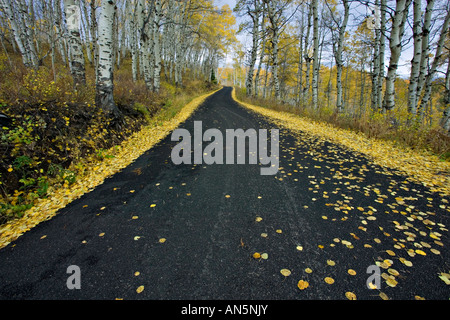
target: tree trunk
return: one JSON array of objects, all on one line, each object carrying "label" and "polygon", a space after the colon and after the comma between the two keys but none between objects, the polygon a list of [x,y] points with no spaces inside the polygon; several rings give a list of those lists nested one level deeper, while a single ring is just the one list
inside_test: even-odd
[{"label": "tree trunk", "polygon": [[385,111],[390,110],[395,107],[395,87],[396,73],[398,66],[398,62],[401,54],[402,48],[401,42],[404,30],[404,26],[406,19],[409,6],[412,0],[397,0],[395,13],[393,19],[391,32],[390,37],[389,45],[391,54],[389,64],[388,71],[386,79],[386,86],[383,104],[383,108]]},{"label": "tree trunk", "polygon": [[26,30],[27,28],[24,21],[24,18],[19,15],[28,15],[27,9],[25,12],[18,13],[13,10],[12,4],[10,0],[1,0],[0,3],[3,10],[9,21],[14,37],[15,42],[21,54],[23,63],[27,68],[38,68],[38,63],[36,53],[30,46],[34,42],[27,40],[28,36]]},{"label": "tree trunk", "polygon": [[337,70],[336,86],[337,92],[337,96],[336,107],[338,113],[342,112],[343,108],[342,87],[342,72],[343,64],[342,53],[344,41],[345,33],[345,28],[346,30],[349,14],[349,5],[348,0],[343,0],[344,10],[344,18],[342,24],[339,28],[339,36],[338,40],[337,49],[335,53],[335,58]]},{"label": "tree trunk", "polygon": [[153,32],[154,54],[153,80],[153,92],[159,92],[160,88],[160,81],[161,67],[162,69],[161,62],[161,51],[160,30],[159,32],[160,27],[160,23],[162,19],[163,14],[161,2],[160,0],[155,0],[155,10],[153,22]]},{"label": "tree trunk", "polygon": [[313,66],[312,89],[312,103],[314,108],[318,110],[318,87],[319,65],[319,37],[318,32],[319,34],[318,17],[318,0],[313,0],[311,6],[312,6],[313,24],[313,50],[314,48],[313,55]]},{"label": "tree trunk", "polygon": [[431,96],[431,91],[432,81],[440,61],[442,57],[442,52],[448,32],[450,21],[450,10],[448,10],[441,31],[437,45],[436,50],[432,64],[430,69],[426,76],[425,81],[424,88],[425,92],[420,103],[419,109],[424,110],[424,108],[430,100]]},{"label": "tree trunk", "polygon": [[384,80],[385,68],[385,43],[386,38],[385,34],[386,30],[386,18],[387,0],[381,0],[380,5],[380,28],[379,51],[379,57],[377,65],[378,65],[378,84],[376,96],[377,100],[376,105],[376,110],[381,110],[382,106],[382,101],[383,97],[382,92]]},{"label": "tree trunk", "polygon": [[257,55],[258,43],[258,39],[259,35],[258,32],[259,28],[260,8],[259,0],[254,0],[252,9],[248,8],[247,13],[250,17],[252,21],[252,45],[249,62],[249,67],[246,78],[246,92],[247,96],[251,96],[252,94],[253,83],[254,71]]},{"label": "tree trunk", "polygon": [[114,119],[119,119],[121,114],[116,105],[114,100],[113,93],[114,86],[113,77],[113,26],[115,18],[116,9],[116,4],[114,0],[101,0],[101,11],[98,23],[98,48],[99,52],[97,73],[96,94],[95,100],[96,106],[100,108],[110,117]]},{"label": "tree trunk", "polygon": [[278,62],[279,58],[278,56],[279,34],[280,28],[278,16],[280,14],[280,10],[277,10],[276,3],[270,0],[267,4],[267,8],[268,18],[270,22],[270,30],[272,34],[271,40],[272,44],[272,71],[273,83],[275,92],[274,93],[275,99],[280,99],[280,85],[278,73]]},{"label": "tree trunk", "polygon": [[66,19],[66,23],[68,31],[68,43],[70,48],[71,56],[70,60],[72,76],[74,80],[74,85],[86,85],[85,63],[85,59],[83,54],[81,38],[80,37],[80,20],[81,16],[80,7],[76,4],[75,0],[64,0],[64,4]]}]

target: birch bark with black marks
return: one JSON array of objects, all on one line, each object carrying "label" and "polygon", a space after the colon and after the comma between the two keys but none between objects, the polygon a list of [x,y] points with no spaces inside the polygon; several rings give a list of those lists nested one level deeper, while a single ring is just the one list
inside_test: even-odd
[{"label": "birch bark with black marks", "polygon": [[318,109],[318,87],[319,65],[319,35],[318,12],[318,0],[313,0],[311,4],[312,11],[313,27],[313,64],[312,89],[312,104],[315,109]]},{"label": "birch bark with black marks", "polygon": [[344,15],[343,20],[340,26],[338,22],[334,21],[338,26],[338,36],[337,43],[333,43],[333,48],[336,65],[337,72],[336,79],[336,112],[341,113],[343,109],[342,76],[342,71],[344,63],[343,61],[342,54],[344,43],[345,33],[349,17],[349,8],[350,10],[349,0],[341,0],[344,7]]},{"label": "birch bark with black marks", "polygon": [[71,71],[75,86],[80,85],[86,85],[85,62],[80,35],[80,22],[81,14],[80,7],[77,5],[75,0],[64,0],[64,10],[66,18],[66,24],[68,32],[68,42],[70,53],[70,57]]},{"label": "birch bark with black marks", "polygon": [[108,116],[114,119],[119,119],[121,114],[115,103],[113,93],[114,88],[113,73],[114,62],[113,59],[113,26],[115,18],[116,9],[116,3],[112,0],[101,0],[101,10],[98,25],[98,58],[97,77],[95,102],[97,107],[101,108]]},{"label": "birch bark with black marks", "polygon": [[422,113],[427,105],[430,101],[431,97],[432,81],[443,55],[442,51],[444,48],[445,41],[447,37],[449,31],[450,19],[450,8],[447,8],[447,13],[444,20],[441,30],[433,60],[431,67],[425,78],[424,89],[424,94],[421,100],[418,108],[420,113]]},{"label": "birch bark with black marks", "polygon": [[414,45],[413,58],[411,62],[411,66],[410,81],[408,89],[408,112],[414,117],[417,112],[417,106],[420,96],[420,92],[423,85],[423,81],[420,81],[421,72],[424,73],[426,69],[427,57],[421,55],[427,53],[429,47],[428,38],[432,9],[434,4],[434,0],[428,0],[425,13],[423,31],[422,28],[422,19],[421,0],[414,0],[413,7],[414,16],[413,21],[413,35]]},{"label": "birch bark with black marks", "polygon": [[447,61],[447,68],[445,80],[445,88],[443,100],[444,104],[444,108],[443,115],[440,121],[440,124],[443,129],[449,133],[450,133],[450,56],[448,56]]},{"label": "birch bark with black marks", "polygon": [[383,103],[383,110],[386,111],[393,109],[395,105],[395,88],[396,72],[398,68],[398,64],[402,49],[402,41],[406,19],[407,17],[409,6],[412,0],[397,0],[395,12],[393,19],[389,42],[390,54],[391,52],[388,70],[386,78],[386,85]]},{"label": "birch bark with black marks", "polygon": [[14,36],[14,39],[21,54],[23,63],[27,68],[38,68],[38,61],[37,57],[36,52],[33,47],[33,41],[28,39],[27,28],[26,23],[25,25],[26,18],[22,17],[23,14],[28,15],[27,10],[16,10],[17,3],[15,1],[7,0],[1,0],[0,4],[2,7],[4,13],[8,19],[10,24],[11,30]]},{"label": "birch bark with black marks", "polygon": [[259,28],[259,23],[261,11],[261,5],[259,0],[254,0],[245,5],[246,9],[246,14],[251,17],[252,28],[251,32],[252,36],[252,46],[249,59],[249,67],[247,73],[245,85],[246,87],[246,92],[247,96],[252,96],[253,81],[254,75],[254,69],[256,62],[259,36],[258,32]]},{"label": "birch bark with black marks", "polygon": [[161,55],[161,51],[160,28],[160,24],[164,15],[161,2],[160,0],[155,0],[155,7],[153,19],[153,48],[154,56],[153,63],[154,61],[153,68],[153,91],[157,93],[160,89],[160,78],[162,66]]},{"label": "birch bark with black marks", "polygon": [[[259,58],[258,66],[255,77],[254,90],[254,96],[257,98],[260,85],[260,75],[263,61],[265,54],[266,45],[265,36],[266,29],[265,28],[265,18],[264,7],[262,9],[263,14],[262,15],[261,27],[260,32],[260,38],[261,48]],[[262,6],[265,6],[263,2]]]}]

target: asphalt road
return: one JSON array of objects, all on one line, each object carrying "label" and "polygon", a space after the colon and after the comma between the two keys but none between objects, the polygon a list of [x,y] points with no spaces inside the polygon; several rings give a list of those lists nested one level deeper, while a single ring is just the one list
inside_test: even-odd
[{"label": "asphalt road", "polygon": [[[244,164],[176,165],[171,162],[171,151],[176,143],[167,138],[141,156],[131,165],[107,180],[96,189],[70,204],[51,220],[40,224],[0,251],[0,299],[176,299],[245,300],[346,299],[345,292],[353,292],[358,299],[380,299],[381,291],[391,299],[413,299],[418,296],[428,299],[450,299],[450,288],[438,276],[438,272],[450,272],[450,256],[448,236],[449,215],[445,208],[449,199],[433,193],[421,185],[406,181],[404,176],[372,164],[362,155],[302,133],[294,133],[280,127],[280,169],[276,175],[260,175],[260,165]],[[231,88],[224,88],[209,98],[181,127],[193,132],[194,120],[202,121],[203,129],[277,129],[273,123],[235,103],[231,98]],[[367,268],[377,262],[382,263],[381,288],[374,290],[367,289]],[[67,279],[72,275],[66,272],[70,265],[79,266],[81,289],[67,289]],[[307,281],[309,286],[302,291],[296,286],[299,280]],[[254,252],[267,253],[267,259],[253,257]],[[292,273],[286,277],[279,272],[286,268]],[[325,281],[326,276],[335,280],[330,284]],[[394,279],[389,286],[387,275]],[[437,232],[434,238],[430,238],[430,232]],[[405,265],[405,258],[412,266]]]}]

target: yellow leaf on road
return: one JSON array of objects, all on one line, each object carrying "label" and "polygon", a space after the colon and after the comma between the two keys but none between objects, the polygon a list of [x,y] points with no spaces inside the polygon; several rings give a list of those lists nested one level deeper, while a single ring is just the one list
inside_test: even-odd
[{"label": "yellow leaf on road", "polygon": [[282,275],[286,277],[291,275],[291,271],[288,269],[281,269],[280,272]]},{"label": "yellow leaf on road", "polygon": [[356,295],[352,292],[346,292],[345,295],[347,299],[352,300],[356,300]]},{"label": "yellow leaf on road", "polygon": [[136,289],[137,294],[138,293],[140,293],[144,290],[144,286],[142,285],[140,286]]},{"label": "yellow leaf on road", "polygon": [[416,252],[416,253],[420,255],[426,256],[426,253],[423,251],[418,249],[414,251]]},{"label": "yellow leaf on road", "polygon": [[327,277],[324,279],[327,284],[333,284],[335,282],[333,278],[329,277]]},{"label": "yellow leaf on road", "polygon": [[300,290],[302,290],[306,289],[309,285],[310,284],[306,281],[302,280],[300,280],[297,285]]}]

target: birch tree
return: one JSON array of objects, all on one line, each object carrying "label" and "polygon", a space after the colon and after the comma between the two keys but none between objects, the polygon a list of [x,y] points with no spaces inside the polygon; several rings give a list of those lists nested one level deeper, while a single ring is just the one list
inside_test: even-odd
[{"label": "birch tree", "polygon": [[[425,55],[427,55],[429,44],[429,31],[431,20],[431,15],[434,3],[434,0],[428,0],[425,12],[424,18],[422,19],[421,1],[419,0],[414,0],[413,5],[413,37],[414,45],[413,58],[411,62],[411,67],[410,80],[408,94],[408,110],[414,117],[416,114],[418,101],[423,83],[423,80],[419,86],[420,75],[421,71],[424,73],[426,69],[426,65],[427,60]],[[422,25],[422,20],[423,20],[423,26]]]},{"label": "birch tree", "polygon": [[[336,80],[336,109],[338,113],[342,112],[343,108],[342,85],[342,69],[344,64],[342,54],[346,29],[349,17],[349,11],[350,9],[349,0],[341,0],[344,7],[344,14],[341,23],[335,19],[335,15],[331,11],[331,16],[334,22],[337,27],[338,32],[337,39],[335,33],[333,32],[334,28],[332,30],[333,38],[333,50],[336,66],[337,71]],[[328,9],[332,10],[331,9],[327,2]]]},{"label": "birch tree", "polygon": [[392,25],[389,42],[390,54],[389,67],[387,72],[384,98],[383,103],[383,111],[391,110],[395,105],[395,88],[396,72],[398,68],[398,64],[402,49],[402,40],[404,32],[405,23],[406,21],[411,0],[396,0],[396,6],[394,15],[392,21]]},{"label": "birch tree", "polygon": [[447,68],[445,80],[445,87],[443,100],[444,104],[444,108],[443,115],[440,122],[441,127],[445,130],[445,131],[450,133],[450,55],[448,55],[447,62]]},{"label": "birch tree", "polygon": [[318,0],[312,0],[310,8],[312,10],[313,28],[313,65],[312,88],[312,103],[314,108],[317,109],[318,107],[318,88],[319,66],[319,37],[318,4]]},{"label": "birch tree", "polygon": [[[274,91],[275,99],[279,99],[280,97],[279,63],[279,43],[280,35],[283,29],[292,16],[295,14],[296,9],[290,8],[291,0],[276,0],[278,1],[263,0],[265,4],[265,7],[269,24],[268,28],[270,32],[270,36],[272,55],[272,74],[274,87]],[[287,9],[292,9],[290,16],[285,16]]]},{"label": "birch tree", "polygon": [[436,50],[435,52],[433,61],[425,78],[424,91],[423,97],[420,102],[419,109],[422,113],[424,109],[429,102],[431,97],[432,81],[442,58],[442,51],[444,48],[444,43],[449,31],[450,17],[450,8],[447,8],[447,11],[436,46]]},{"label": "birch tree", "polygon": [[83,86],[86,82],[85,67],[85,60],[82,48],[82,43],[80,37],[80,20],[81,14],[79,5],[77,5],[75,0],[64,0],[64,4],[66,19],[66,23],[68,31],[68,40],[70,56],[71,72],[74,80],[74,84],[77,85],[82,84]]},{"label": "birch tree", "polygon": [[121,114],[115,103],[113,93],[114,86],[113,77],[113,69],[114,65],[113,56],[113,26],[115,18],[116,9],[116,4],[114,0],[101,0],[101,10],[98,25],[98,51],[99,51],[97,72],[96,95],[95,100],[96,106],[100,108],[110,117],[114,119],[119,119]]},{"label": "birch tree", "polygon": [[2,6],[2,10],[8,19],[15,42],[21,54],[24,65],[30,68],[38,68],[38,59],[36,49],[35,49],[33,40],[30,36],[29,32],[31,27],[27,25],[28,17],[29,14],[25,3],[20,2],[18,3],[14,0],[0,0],[0,5]]},{"label": "birch tree", "polygon": [[254,74],[254,68],[256,63],[258,47],[259,37],[259,33],[260,17],[261,13],[262,5],[259,0],[240,0],[237,4],[235,8],[235,12],[243,12],[250,17],[251,21],[251,30],[250,34],[252,35],[252,46],[251,48],[245,85],[246,87],[246,93],[248,97],[252,95],[253,82]]}]

